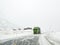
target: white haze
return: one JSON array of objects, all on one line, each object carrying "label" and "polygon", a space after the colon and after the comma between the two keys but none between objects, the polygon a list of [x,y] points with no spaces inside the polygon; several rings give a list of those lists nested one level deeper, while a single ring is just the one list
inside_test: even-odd
[{"label": "white haze", "polygon": [[32,27],[37,26],[41,27],[41,31],[43,32],[54,31],[60,31],[60,0],[0,0],[0,17],[7,20],[13,24],[15,24],[20,27],[22,28],[27,27]]}]

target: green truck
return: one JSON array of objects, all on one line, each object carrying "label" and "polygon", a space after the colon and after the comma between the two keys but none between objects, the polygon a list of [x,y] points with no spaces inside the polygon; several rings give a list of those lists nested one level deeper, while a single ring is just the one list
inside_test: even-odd
[{"label": "green truck", "polygon": [[41,32],[40,27],[34,27],[33,29],[33,33],[36,34],[41,34]]}]

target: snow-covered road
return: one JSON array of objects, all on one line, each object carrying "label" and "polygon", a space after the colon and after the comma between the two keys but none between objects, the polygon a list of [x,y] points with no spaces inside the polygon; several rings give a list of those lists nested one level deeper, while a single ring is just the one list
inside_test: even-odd
[{"label": "snow-covered road", "polygon": [[[26,40],[26,41],[30,39],[32,39],[31,42],[34,42],[34,41],[32,41],[32,40],[36,40],[39,44],[36,44],[36,45],[60,45],[60,32],[51,32],[51,33],[38,34],[38,35],[34,35],[32,31],[0,31],[0,43],[3,43],[9,41],[9,40],[13,40],[13,39],[20,39],[20,38],[23,38],[23,40]],[[34,38],[32,38],[33,36]],[[38,39],[38,41],[36,39]],[[33,44],[30,44],[33,45]],[[37,37],[37,38],[36,38]],[[19,41],[18,41],[19,42]],[[24,41],[23,41],[24,42]],[[21,44],[22,45],[22,44]]]}]

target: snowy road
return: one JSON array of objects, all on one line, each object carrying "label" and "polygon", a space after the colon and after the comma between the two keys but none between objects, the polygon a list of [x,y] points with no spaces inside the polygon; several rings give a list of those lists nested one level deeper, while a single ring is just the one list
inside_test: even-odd
[{"label": "snowy road", "polygon": [[[0,31],[0,45],[16,45],[14,44],[19,45],[60,45],[60,32],[55,32],[42,34],[36,35],[32,35],[34,34],[30,31],[19,31],[21,32],[17,31]],[[18,33],[17,34],[17,32],[18,32]]]}]

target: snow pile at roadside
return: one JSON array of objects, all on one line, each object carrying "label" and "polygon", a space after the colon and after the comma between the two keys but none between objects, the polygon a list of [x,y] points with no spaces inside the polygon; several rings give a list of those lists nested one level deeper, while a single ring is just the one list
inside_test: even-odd
[{"label": "snow pile at roadside", "polygon": [[0,40],[2,40],[12,38],[20,37],[24,36],[33,35],[32,30],[27,30],[29,31],[23,30],[25,31],[20,30],[22,31],[0,31]]}]

